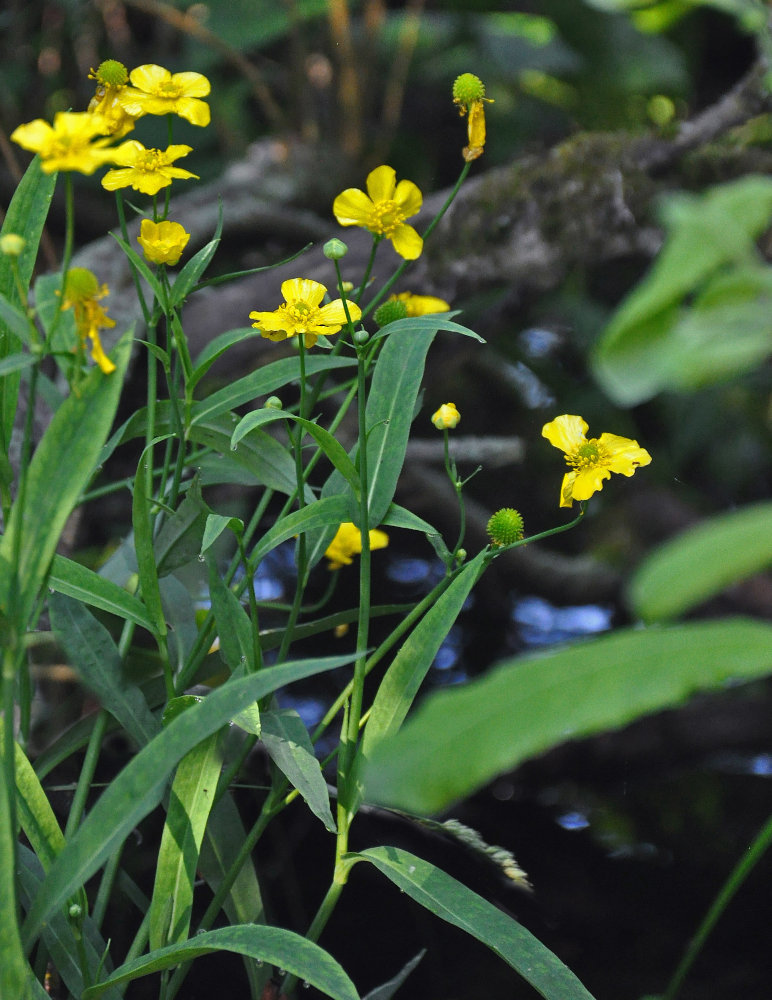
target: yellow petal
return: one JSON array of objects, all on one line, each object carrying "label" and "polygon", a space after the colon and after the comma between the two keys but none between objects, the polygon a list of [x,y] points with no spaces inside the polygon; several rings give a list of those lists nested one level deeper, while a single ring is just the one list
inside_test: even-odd
[{"label": "yellow petal", "polygon": [[396,172],[391,166],[383,165],[376,168],[368,174],[366,181],[367,191],[371,199],[375,202],[390,200],[394,197],[396,178]]},{"label": "yellow petal", "polygon": [[320,304],[327,290],[324,285],[311,279],[296,278],[285,280],[281,286],[281,291],[286,303],[302,302],[309,306],[315,307]]},{"label": "yellow petal", "polygon": [[45,144],[49,142],[54,133],[53,129],[50,124],[42,119],[35,120],[18,126],[11,134],[10,139],[25,149],[37,153]]},{"label": "yellow petal", "polygon": [[406,180],[402,180],[398,184],[394,193],[394,199],[401,211],[404,217],[409,217],[417,213],[420,209],[422,205],[422,194],[419,188],[412,181]]},{"label": "yellow petal", "polygon": [[412,226],[405,224],[401,224],[395,231],[391,238],[395,251],[406,260],[416,260],[421,254],[423,246],[423,239]]},{"label": "yellow petal", "polygon": [[610,454],[610,461],[608,465],[612,472],[623,474],[628,477],[632,476],[637,468],[651,464],[651,456],[645,449],[640,448],[637,441],[608,433],[604,433],[599,440],[599,444],[607,449]]},{"label": "yellow petal", "polygon": [[333,204],[333,213],[341,226],[358,225],[362,226],[367,224],[374,206],[370,198],[361,190],[350,187],[337,196]]},{"label": "yellow petal", "polygon": [[172,78],[171,73],[161,66],[154,64],[145,64],[133,69],[130,75],[130,80],[133,86],[147,93],[156,94],[163,84],[169,82]]},{"label": "yellow petal", "polygon": [[596,492],[602,489],[603,483],[606,479],[610,479],[611,473],[608,468],[598,467],[591,467],[576,472],[572,492],[573,498],[580,501],[587,500]]},{"label": "yellow petal", "polygon": [[181,87],[183,93],[186,97],[197,98],[201,98],[206,96],[210,93],[211,87],[210,82],[204,75],[194,72],[182,72],[172,75],[173,82]]},{"label": "yellow petal", "polygon": [[561,415],[542,427],[542,434],[551,444],[567,453],[573,452],[578,446],[584,442],[588,425],[581,416],[574,415]]},{"label": "yellow petal", "polygon": [[174,111],[178,116],[199,127],[205,127],[210,123],[211,115],[209,105],[203,101],[193,97],[184,96],[177,99],[174,104]]},{"label": "yellow petal", "polygon": [[[319,312],[320,321],[325,324],[338,324],[338,328],[348,322],[342,299],[337,299],[321,308]],[[361,309],[354,302],[348,301],[347,304],[352,323],[358,321],[361,317]]]},{"label": "yellow petal", "polygon": [[564,475],[561,486],[560,501],[560,507],[572,507],[573,501],[573,488],[576,475],[573,471]]}]

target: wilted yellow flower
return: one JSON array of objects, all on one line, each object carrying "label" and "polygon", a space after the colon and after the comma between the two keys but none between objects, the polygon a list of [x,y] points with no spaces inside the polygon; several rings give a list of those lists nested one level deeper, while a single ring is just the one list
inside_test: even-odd
[{"label": "wilted yellow flower", "polygon": [[110,137],[105,137],[109,127],[102,119],[87,112],[59,112],[55,114],[53,126],[41,118],[18,126],[11,135],[11,139],[25,149],[40,155],[42,170],[48,174],[60,171],[75,171],[89,175],[104,164],[113,162],[113,150],[104,148],[111,141]]},{"label": "wilted yellow flower", "polygon": [[190,235],[181,224],[169,220],[156,223],[149,219],[143,219],[141,223],[141,230],[137,240],[142,248],[145,258],[151,263],[173,265],[177,264],[185,247],[190,239]]},{"label": "wilted yellow flower", "polygon": [[[308,349],[315,344],[319,335],[329,336],[337,333],[347,321],[342,299],[337,299],[323,306],[321,304],[327,290],[325,285],[310,279],[295,278],[283,281],[281,289],[285,302],[272,312],[251,311],[249,318],[255,320],[251,326],[260,329],[262,336],[274,341],[279,341],[298,335],[303,335],[305,345]],[[350,300],[347,305],[352,323],[361,319],[361,309]]]},{"label": "wilted yellow flower", "polygon": [[428,314],[440,313],[450,310],[450,305],[444,300],[438,297],[414,294],[410,292],[403,292],[390,296],[390,300],[394,300],[404,302],[407,312],[407,317],[416,317]]},{"label": "wilted yellow flower", "polygon": [[441,406],[431,417],[431,422],[437,429],[442,430],[455,428],[460,421],[460,414],[454,403],[449,402]]},{"label": "wilted yellow flower", "polygon": [[101,185],[110,191],[129,186],[138,191],[152,195],[168,185],[176,178],[182,179],[197,178],[198,176],[186,170],[172,166],[174,161],[192,151],[192,147],[185,145],[171,145],[164,151],[157,149],[148,149],[137,140],[128,140],[113,150],[113,162],[122,169],[112,169],[102,178]]},{"label": "wilted yellow flower", "polygon": [[[360,554],[362,550],[362,533],[352,522],[345,522],[340,525],[335,536],[325,552],[325,557],[329,559],[328,569],[336,570],[353,562],[353,556]],[[370,550],[385,548],[388,544],[389,540],[387,533],[377,529],[369,530]]]},{"label": "wilted yellow flower", "polygon": [[597,439],[586,439],[588,425],[582,417],[575,415],[562,415],[543,426],[542,434],[552,444],[565,452],[565,459],[572,471],[565,474],[561,488],[560,507],[571,507],[574,500],[585,501],[602,488],[604,480],[609,478],[612,472],[631,477],[637,468],[648,465],[651,461],[651,456],[646,450],[639,447],[637,441],[605,432]]},{"label": "wilted yellow flower", "polygon": [[207,126],[210,121],[210,110],[208,104],[199,99],[208,95],[211,89],[209,80],[201,74],[193,72],[172,73],[163,67],[153,64],[146,64],[133,69],[130,75],[131,86],[122,90],[118,96],[122,106],[127,113],[136,117],[143,114],[162,115],[173,113],[198,126]]},{"label": "wilted yellow flower", "polygon": [[115,371],[115,366],[104,352],[99,335],[99,329],[115,327],[115,321],[108,317],[99,301],[108,295],[109,291],[106,283],[100,286],[95,275],[88,269],[78,267],[68,270],[65,282],[63,309],[73,308],[76,327],[81,345],[81,349],[85,349],[87,337],[91,342],[91,356],[105,375]]},{"label": "wilted yellow flower", "polygon": [[114,139],[120,138],[133,129],[135,121],[141,114],[131,115],[124,109],[119,100],[120,93],[125,89],[128,82],[128,72],[125,66],[116,60],[107,60],[102,62],[96,71],[92,69],[88,76],[96,81],[95,93],[88,106],[88,113],[102,118],[106,126],[106,132]]},{"label": "wilted yellow flower", "polygon": [[335,198],[333,212],[338,222],[343,226],[361,226],[380,238],[385,237],[391,241],[396,252],[406,260],[415,260],[422,253],[423,241],[415,229],[403,221],[419,212],[422,204],[422,192],[412,181],[403,180],[396,184],[396,171],[391,166],[383,165],[371,171],[366,180],[367,193],[355,188],[346,189]]},{"label": "wilted yellow flower", "polygon": [[468,146],[463,149],[462,154],[467,162],[474,160],[482,155],[486,139],[486,129],[484,107],[484,103],[493,103],[492,99],[485,97],[485,86],[478,77],[470,73],[464,73],[455,80],[453,88],[453,96],[454,102],[459,108],[459,113],[462,117],[468,114]]}]

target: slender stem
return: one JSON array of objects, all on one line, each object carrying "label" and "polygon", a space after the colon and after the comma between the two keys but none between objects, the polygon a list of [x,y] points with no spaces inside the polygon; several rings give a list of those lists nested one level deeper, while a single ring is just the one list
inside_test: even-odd
[{"label": "slender stem", "polygon": [[734,868],[718,893],[688,945],[685,953],[663,995],[662,1000],[675,1000],[686,976],[714,927],[734,896],[757,863],[772,843],[772,816],[770,816],[744,855]]}]

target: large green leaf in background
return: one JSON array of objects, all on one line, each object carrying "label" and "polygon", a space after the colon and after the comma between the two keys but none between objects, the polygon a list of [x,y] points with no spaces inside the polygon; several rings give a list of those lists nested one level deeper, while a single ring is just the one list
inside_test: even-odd
[{"label": "large green leaf in background", "polygon": [[[1,230],[2,234],[21,234],[25,241],[25,247],[17,262],[22,294],[26,296],[37,256],[39,243],[55,187],[57,174],[43,174],[39,158],[35,156],[18,186],[9,205]],[[0,450],[6,450],[16,414],[20,372],[15,372],[5,376],[0,382]],[[25,307],[26,301],[22,302],[13,273],[10,257],[0,254],[0,291],[12,304]],[[19,350],[20,340],[0,321],[0,359]]]},{"label": "large green leaf in background", "polygon": [[646,400],[664,389],[689,390],[748,370],[772,352],[772,273],[756,249],[755,242],[767,226],[772,210],[772,178],[750,176],[712,189],[700,195],[673,194],[661,204],[661,214],[669,236],[649,273],[624,301],[601,336],[593,358],[594,372],[604,390],[616,401],[627,406]]},{"label": "large green leaf in background", "polygon": [[591,995],[572,972],[546,947],[512,918],[434,865],[396,847],[377,847],[346,856],[351,860],[366,860],[377,868],[404,892],[431,912],[468,933],[491,949],[528,981],[547,1000],[593,1000]]},{"label": "large green leaf in background", "polygon": [[733,584],[772,565],[772,503],[766,502],[716,516],[699,524],[654,550],[639,567],[628,588],[628,600],[635,613],[648,622],[668,620],[683,614]]},{"label": "large green leaf in background", "polygon": [[571,738],[577,738],[623,726],[644,714],[681,704],[695,692],[772,673],[772,625],[744,619],[626,630],[561,648],[503,662],[480,679],[460,688],[442,690],[428,696],[396,735],[375,746],[364,776],[365,800],[421,814],[438,813],[504,771]]},{"label": "large green leaf in background", "polygon": [[[129,332],[117,344],[112,356],[117,370],[106,376],[95,366],[76,392],[69,395],[56,412],[32,458],[28,472],[23,515],[19,508],[19,499],[14,503],[7,531],[0,542],[0,561],[12,568],[14,548],[20,532],[18,593],[13,611],[18,629],[24,629],[47,573],[66,521],[93,473],[98,455],[108,435],[114,418],[131,349],[132,338]],[[0,576],[0,605],[7,609],[11,590],[10,576],[6,573]]]}]

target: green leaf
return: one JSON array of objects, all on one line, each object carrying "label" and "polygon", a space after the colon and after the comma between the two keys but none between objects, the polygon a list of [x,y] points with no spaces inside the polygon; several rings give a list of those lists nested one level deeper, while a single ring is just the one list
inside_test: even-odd
[{"label": "green leaf", "polygon": [[[41,785],[38,777],[22,748],[15,743],[15,776],[17,795],[18,820],[26,837],[44,869],[48,869],[65,845],[65,840],[47,796]],[[0,737],[4,731],[4,720],[0,717]]]},{"label": "green leaf", "polygon": [[21,371],[31,366],[35,363],[35,359],[31,354],[25,353],[15,353],[4,358],[0,363],[0,378],[12,373]]},{"label": "green leaf", "polygon": [[252,628],[249,617],[236,596],[225,584],[219,574],[215,559],[210,556],[208,560],[209,568],[209,588],[222,656],[231,671],[244,669],[251,674],[256,668]]},{"label": "green leaf", "polygon": [[[11,199],[0,231],[3,235],[12,233],[23,236],[25,243],[24,249],[15,262],[6,255],[0,255],[0,291],[10,305],[23,309],[27,306],[28,291],[38,252],[39,244],[55,188],[57,175],[42,172],[40,157],[36,156],[31,162]],[[16,416],[20,374],[16,372],[0,380],[0,450],[6,451]],[[17,352],[22,342],[0,316],[0,358]],[[18,274],[19,289],[14,271],[14,263]]]},{"label": "green leaf", "polygon": [[[9,300],[4,294],[0,293],[0,324],[4,324],[11,333],[17,338],[19,343],[30,346],[30,321],[23,308]],[[13,356],[10,353],[4,357],[4,361]]]},{"label": "green leaf", "polygon": [[365,758],[370,757],[375,746],[384,739],[396,733],[402,724],[436,655],[483,570],[486,554],[484,550],[471,562],[463,568],[405,640],[385,674],[376,693],[366,726],[361,750]]},{"label": "green leaf", "polygon": [[389,334],[376,364],[366,410],[368,486],[368,506],[371,525],[380,523],[393,499],[398,479],[402,469],[417,397],[422,381],[426,356],[438,328],[437,316],[419,336],[405,330]]},{"label": "green leaf", "polygon": [[[269,395],[276,392],[282,387],[300,379],[300,366],[298,357],[289,357],[269,364],[219,390],[200,402],[195,403],[192,409],[192,424],[199,424],[251,401],[262,395]],[[306,377],[322,372],[355,367],[357,361],[328,355],[306,357]]]},{"label": "green leaf", "polygon": [[639,567],[628,587],[628,600],[635,613],[648,622],[663,621],[677,617],[734,584],[772,565],[772,534],[769,529],[772,518],[772,503],[766,502],[712,517],[662,545],[649,555]]},{"label": "green leaf", "polygon": [[159,853],[149,916],[149,942],[151,950],[185,941],[189,936],[195,880],[201,843],[212,806],[222,764],[222,754],[219,748],[219,733],[215,732],[185,755],[179,763],[173,782]]},{"label": "green leaf", "polygon": [[231,440],[231,448],[235,449],[240,441],[255,428],[279,420],[287,419],[296,422],[316,441],[335,467],[343,476],[351,487],[355,497],[360,495],[359,473],[344,448],[330,433],[313,422],[289,413],[267,409],[252,412],[243,417],[234,430]]},{"label": "green leaf", "polygon": [[[216,236],[192,257],[182,268],[172,286],[170,296],[170,308],[174,309],[183,303],[211,261],[220,243],[220,237]],[[222,226],[222,219],[218,224],[218,231]]]},{"label": "green leaf", "polygon": [[204,554],[207,550],[225,530],[230,529],[236,535],[240,537],[243,535],[244,527],[244,522],[239,518],[231,516],[222,515],[210,512],[207,517],[200,549],[200,553]]},{"label": "green leaf", "polygon": [[84,991],[81,1000],[93,1000],[101,995],[108,986],[131,981],[217,951],[229,951],[271,964],[310,984],[335,1000],[359,1000],[356,989],[340,965],[326,952],[317,945],[288,930],[260,925],[249,925],[217,929],[197,935],[188,942],[167,947],[120,966],[110,977]]},{"label": "green leaf", "polygon": [[452,317],[459,315],[460,310],[455,310],[451,312],[426,315],[418,317],[409,317],[397,320],[389,324],[373,336],[372,340],[395,334],[400,334],[410,337],[414,337],[426,334],[432,335],[439,331],[444,331],[458,334],[472,338],[481,343],[485,343],[484,339],[468,327],[452,322]]},{"label": "green leaf", "polygon": [[[236,860],[247,836],[237,808],[229,793],[220,799],[210,815],[200,853],[199,868],[207,883],[214,892],[218,890],[229,870]],[[232,924],[265,922],[259,884],[251,858],[247,858],[242,866],[224,903],[224,910]]]},{"label": "green leaf", "polygon": [[403,967],[393,978],[369,991],[362,1000],[390,1000],[420,962],[426,953],[426,949],[422,949],[408,962]]},{"label": "green leaf", "polygon": [[[97,458],[109,432],[116,410],[131,347],[131,336],[126,334],[113,351],[117,370],[107,376],[95,367],[81,384],[78,394],[72,393],[57,410],[30,462],[22,512],[18,499],[13,505],[7,531],[0,542],[0,556],[13,568],[15,547],[19,546],[18,593],[13,611],[19,631],[24,630],[46,576],[63,528],[78,499],[93,473]],[[9,577],[5,573],[0,581],[0,604],[7,609],[11,584]]]},{"label": "green leaf", "polygon": [[165,728],[133,758],[105,790],[52,866],[28,914],[22,936],[31,944],[47,918],[79,886],[98,870],[141,820],[161,802],[168,777],[185,754],[205,738],[225,725],[242,710],[286,684],[350,663],[354,659],[352,655],[321,658],[284,664],[238,680],[233,680],[213,691],[197,705],[183,713]]},{"label": "green leaf", "polygon": [[144,472],[148,454],[158,442],[165,438],[159,436],[149,443],[141,454],[133,489],[132,518],[135,551],[142,596],[154,626],[153,631],[158,638],[166,636],[167,627],[160,594],[158,571],[153,540],[153,521],[151,517],[151,500],[146,491],[146,478]]},{"label": "green leaf", "polygon": [[215,362],[233,345],[255,337],[259,337],[259,330],[251,327],[230,330],[215,337],[211,340],[196,358],[195,367],[188,381],[187,389],[189,393],[207,373]]},{"label": "green leaf", "polygon": [[563,648],[505,661],[465,687],[439,691],[426,697],[415,714],[394,737],[376,746],[365,773],[366,800],[421,814],[441,812],[497,775],[563,742],[626,725],[645,714],[681,704],[697,691],[721,687],[728,683],[763,676],[772,672],[772,626],[742,618],[723,621],[621,631]]},{"label": "green leaf", "polygon": [[210,512],[202,497],[198,483],[194,480],[191,484],[186,495],[172,516],[164,522],[153,544],[159,578],[194,561],[200,553],[208,516]]},{"label": "green leaf", "polygon": [[159,732],[160,726],[150,710],[139,687],[124,678],[122,658],[108,630],[77,600],[58,594],[52,594],[48,601],[52,626],[68,657],[87,688],[96,695],[103,707],[109,711],[138,746],[145,746]]},{"label": "green leaf", "polygon": [[513,968],[546,1000],[592,1000],[592,996],[571,971],[547,948],[527,930],[509,916],[437,867],[397,847],[376,847],[345,857],[352,860],[364,860],[373,865],[403,891],[426,909],[480,941]]},{"label": "green leaf", "polygon": [[274,763],[301,795],[311,810],[322,822],[328,831],[336,834],[337,830],[330,808],[329,792],[305,725],[296,711],[291,709],[266,711],[261,714],[261,740]]},{"label": "green leaf", "polygon": [[117,616],[127,621],[131,621],[153,633],[155,627],[141,601],[112,581],[76,562],[59,555],[54,555],[48,580],[48,586],[56,592]]},{"label": "green leaf", "polygon": [[[673,194],[661,206],[668,237],[650,272],[619,307],[598,343],[593,360],[594,372],[605,390],[618,402],[629,406],[644,400],[665,388],[695,386],[747,369],[772,348],[768,305],[761,308],[753,301],[758,291],[769,296],[769,269],[764,266],[754,245],[772,214],[772,180],[764,177],[746,177],[697,195]],[[727,323],[739,336],[720,335]],[[693,362],[697,367],[695,373],[688,370]]]},{"label": "green leaf", "polygon": [[265,556],[284,541],[299,534],[328,526],[336,529],[342,522],[350,520],[350,510],[348,497],[343,496],[334,496],[318,500],[284,517],[263,535],[250,555],[250,562],[255,568]]}]

